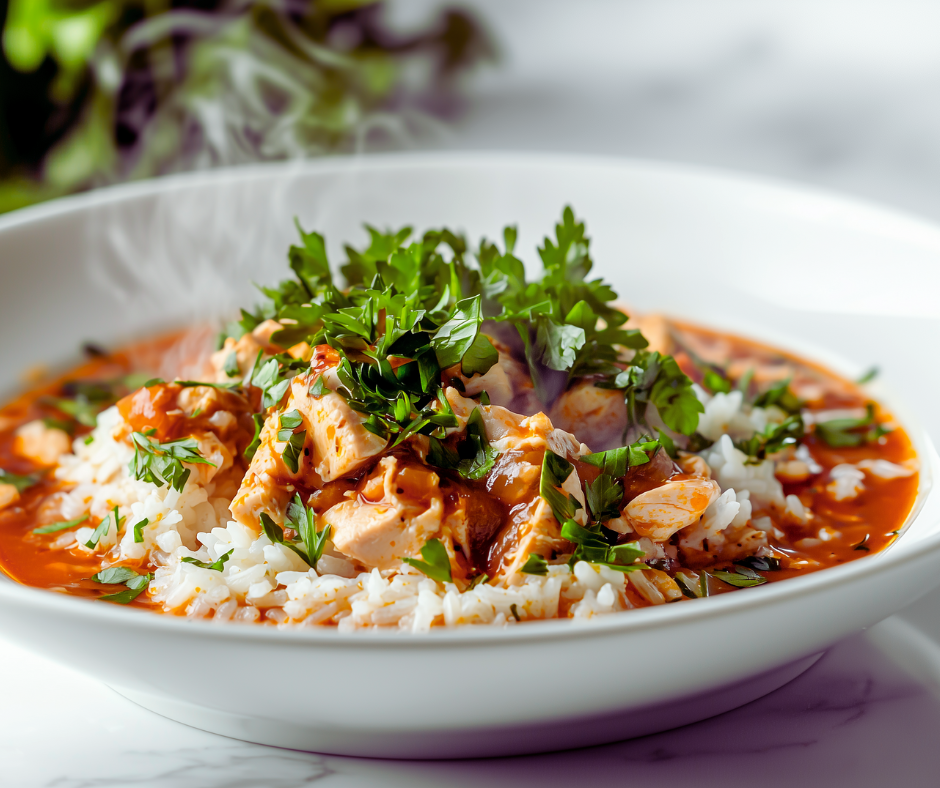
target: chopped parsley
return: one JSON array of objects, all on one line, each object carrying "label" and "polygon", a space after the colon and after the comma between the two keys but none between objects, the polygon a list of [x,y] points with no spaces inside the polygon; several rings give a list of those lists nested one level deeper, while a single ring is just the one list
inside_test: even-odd
[{"label": "chopped parsley", "polygon": [[533,553],[528,555],[526,561],[520,569],[522,573],[539,576],[547,576],[548,572],[548,565],[545,559],[537,554]]},{"label": "chopped parsley", "polygon": [[803,437],[805,433],[805,427],[801,416],[797,413],[789,416],[781,423],[768,423],[764,430],[756,433],[749,439],[735,442],[735,446],[749,456],[749,462],[761,462],[769,455],[775,454],[790,446],[795,446]]},{"label": "chopped parsley", "polygon": [[287,512],[289,522],[298,534],[306,549],[305,559],[315,570],[322,555],[325,545],[331,534],[331,526],[327,525],[323,530],[317,532],[316,523],[316,515],[313,509],[303,505],[300,495],[296,494],[294,500],[289,504]]},{"label": "chopped parsley", "polygon": [[867,443],[872,443],[892,431],[876,422],[875,409],[874,403],[867,403],[866,408],[866,416],[859,418],[839,418],[815,424],[815,434],[828,445],[835,448],[857,447]]},{"label": "chopped parsley", "polygon": [[[471,419],[465,448],[457,449],[442,443],[457,422],[440,391],[447,384],[463,389],[459,378],[447,379],[441,372],[458,367],[464,377],[486,374],[500,357],[488,334],[510,341],[529,366],[537,395],[548,405],[573,379],[603,375],[611,386],[624,389],[634,414],[643,416],[647,402],[655,404],[668,427],[689,435],[701,410],[688,381],[671,357],[644,351],[647,343],[638,330],[623,328],[628,318],[612,303],[618,296],[602,279],[587,279],[593,266],[584,224],[566,207],[552,237],[538,248],[545,274],[533,281],[527,280],[524,264],[515,255],[516,230],[505,228],[503,249],[484,239],[472,262],[465,239],[446,229],[430,230],[417,238],[410,227],[384,232],[367,226],[371,243],[364,249],[346,248],[348,260],[341,268],[348,286],[341,290],[334,281],[322,235],[299,228],[301,243],[290,248],[289,263],[295,277],[261,289],[267,300],[253,311],[243,310],[240,324],[229,336],[251,331],[267,319],[282,323],[271,339],[284,348],[304,341],[312,347],[328,343],[340,356],[337,392],[361,415],[363,427],[396,446],[415,434],[433,438],[429,457],[440,467],[456,469],[467,478],[482,478],[496,459]],[[292,378],[310,365],[282,353],[255,364],[245,383],[262,389],[264,409],[280,405]],[[644,372],[624,380],[622,366],[630,351],[638,351],[628,370]],[[321,397],[327,390],[320,375],[307,393]],[[252,455],[255,440],[245,454]]]},{"label": "chopped parsley", "polygon": [[287,443],[282,453],[282,459],[286,467],[294,474],[298,473],[300,456],[303,450],[307,435],[307,431],[293,432],[303,424],[303,416],[295,409],[279,415],[279,429],[276,440]]},{"label": "chopped parsley", "polygon": [[111,567],[97,573],[91,577],[92,581],[106,585],[126,585],[125,590],[100,596],[98,600],[124,604],[128,604],[134,600],[146,589],[153,578],[153,574],[149,573],[142,575],[127,567]]},{"label": "chopped parsley", "polygon": [[654,406],[661,420],[670,430],[685,435],[693,435],[698,425],[699,414],[704,412],[704,407],[698,399],[692,387],[692,382],[681,370],[673,357],[640,349],[635,355],[626,369],[597,384],[599,387],[622,390],[627,408],[627,424],[623,438],[625,444],[638,434],[650,434],[656,431],[650,423],[648,410],[650,405]]},{"label": "chopped parsley", "polygon": [[423,561],[406,557],[401,560],[417,569],[429,577],[439,582],[452,582],[450,560],[446,548],[441,541],[435,538],[427,541],[420,551]]},{"label": "chopped parsley", "polygon": [[263,413],[254,413],[252,416],[254,424],[254,435],[252,440],[246,448],[243,453],[244,458],[250,462],[260,446],[261,441],[260,436],[264,426],[265,418]]},{"label": "chopped parsley", "polygon": [[181,562],[190,563],[195,565],[203,569],[212,570],[222,572],[226,563],[231,557],[234,551],[234,548],[219,557],[218,559],[211,563],[202,561],[193,557],[187,556],[180,558]]},{"label": "chopped parsley", "polygon": [[149,524],[149,518],[144,518],[133,525],[133,538],[135,543],[141,543],[144,541],[143,532],[143,528]]},{"label": "chopped parsley", "polygon": [[9,484],[16,488],[17,492],[21,493],[38,483],[41,479],[41,474],[29,474],[21,475],[10,472],[0,468],[0,484]]},{"label": "chopped parsley", "polygon": [[80,517],[72,520],[56,522],[33,529],[31,533],[38,534],[45,534],[54,533],[69,529],[81,524],[89,518],[89,514],[86,513]]},{"label": "chopped parsley", "polygon": [[84,543],[87,548],[94,549],[99,543],[102,538],[109,532],[112,522],[115,528],[116,533],[119,532],[122,524],[126,518],[119,516],[118,508],[116,505],[109,515],[104,518],[98,525],[93,532],[88,541]]},{"label": "chopped parsley", "polygon": [[432,435],[430,438],[430,446],[427,458],[428,463],[436,467],[456,470],[462,477],[474,480],[483,479],[492,469],[498,454],[492,447],[487,439],[485,427],[480,409],[475,408],[468,419],[463,440],[455,450]]},{"label": "chopped parsley", "polygon": [[715,570],[709,573],[713,577],[727,584],[737,588],[743,588],[752,587],[766,583],[767,579],[755,571],[745,566],[739,566],[737,571]]},{"label": "chopped parsley", "polygon": [[579,560],[608,567],[624,573],[647,568],[645,563],[635,563],[645,556],[645,552],[636,542],[613,546],[609,544],[603,533],[599,524],[586,527],[579,526],[574,520],[567,520],[562,524],[561,536],[577,546],[568,564],[573,567]]},{"label": "chopped parsley", "polygon": [[214,463],[202,457],[195,439],[189,438],[162,443],[152,439],[153,429],[146,432],[133,432],[131,437],[135,450],[135,454],[129,465],[130,472],[135,479],[148,482],[158,487],[169,485],[178,492],[182,491],[191,473],[191,469],[183,467],[183,463],[194,464],[203,464],[215,467]]}]

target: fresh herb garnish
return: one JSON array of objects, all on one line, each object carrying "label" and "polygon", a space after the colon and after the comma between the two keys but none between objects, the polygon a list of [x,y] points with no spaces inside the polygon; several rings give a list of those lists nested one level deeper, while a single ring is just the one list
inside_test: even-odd
[{"label": "fresh herb garnish", "polygon": [[148,586],[153,577],[152,573],[141,575],[135,571],[126,567],[112,567],[101,571],[91,577],[92,581],[107,585],[125,585],[127,590],[100,596],[98,600],[113,602],[121,604],[128,604],[138,597]]},{"label": "fresh herb garnish", "polygon": [[860,376],[855,382],[859,385],[864,385],[876,379],[880,373],[879,367],[873,366]]},{"label": "fresh herb garnish", "polygon": [[325,384],[322,374],[317,376],[313,383],[308,390],[308,396],[315,398],[321,397],[325,393],[329,391]]},{"label": "fresh herb garnish", "polygon": [[769,423],[763,431],[755,433],[751,438],[735,442],[735,446],[749,456],[751,462],[759,462],[789,446],[794,446],[801,440],[805,433],[805,427],[801,416],[797,413],[789,416],[782,423]]},{"label": "fresh herb garnish", "polygon": [[698,416],[705,410],[692,388],[692,382],[681,370],[673,357],[640,349],[635,355],[626,369],[598,383],[598,387],[622,390],[627,408],[628,419],[623,439],[626,444],[639,433],[649,434],[654,431],[647,418],[647,412],[650,405],[655,407],[663,423],[671,430],[686,435],[693,435],[698,425]]},{"label": "fresh herb garnish", "polygon": [[471,580],[466,590],[469,591],[475,588],[480,585],[485,584],[489,580],[489,576],[485,573],[474,576]]},{"label": "fresh herb garnish", "polygon": [[180,558],[181,562],[191,563],[203,569],[212,570],[222,572],[226,563],[230,558],[234,551],[234,547],[212,563],[204,562],[195,558],[187,556]]},{"label": "fresh herb garnish", "polygon": [[288,520],[299,536],[306,549],[305,559],[315,570],[331,532],[331,526],[327,525],[324,529],[318,532],[316,526],[316,515],[313,509],[303,505],[299,492],[287,508]]},{"label": "fresh herb garnish", "polygon": [[736,571],[715,570],[708,574],[732,586],[739,588],[744,588],[757,586],[767,582],[767,578],[748,568],[742,566]]},{"label": "fresh herb garnish", "polygon": [[790,388],[791,379],[787,378],[773,385],[754,399],[753,406],[764,408],[775,406],[789,414],[798,414],[803,404]]},{"label": "fresh herb garnish", "polygon": [[432,435],[430,439],[430,446],[427,458],[429,464],[440,468],[457,470],[464,478],[475,480],[483,479],[490,471],[495,463],[498,453],[490,444],[487,437],[481,411],[475,407],[467,421],[464,439],[455,450]]},{"label": "fresh herb garnish", "polygon": [[548,449],[544,455],[540,478],[540,495],[549,505],[557,521],[562,523],[573,518],[577,510],[583,507],[574,496],[566,494],[557,489],[566,481],[573,471],[573,465],[567,460]]},{"label": "fresh herb garnish", "polygon": [[300,456],[303,450],[307,435],[306,429],[295,433],[295,429],[303,424],[303,416],[295,409],[279,415],[279,429],[276,440],[287,443],[282,453],[282,459],[286,467],[294,474],[298,473]]},{"label": "fresh herb garnish", "polygon": [[510,604],[510,611],[514,619],[518,622],[521,620],[516,603]]},{"label": "fresh herb garnish", "polygon": [[705,584],[706,576],[704,571],[697,580],[691,575],[681,571],[676,573],[674,579],[685,597],[692,599],[702,598],[707,595],[707,585]]},{"label": "fresh herb garnish", "polygon": [[573,520],[567,520],[562,524],[561,536],[577,546],[569,562],[571,566],[580,561],[602,565],[623,572],[628,572],[646,568],[645,564],[635,562],[645,556],[645,551],[634,542],[621,545],[610,546],[602,532],[599,524],[587,527],[580,526]]},{"label": "fresh herb garnish", "polygon": [[231,378],[237,377],[241,374],[236,351],[232,350],[226,358],[223,366],[223,370],[228,377]]},{"label": "fresh herb garnish", "polygon": [[18,475],[0,468],[0,484],[9,484],[16,488],[17,492],[22,493],[39,482],[41,478],[41,474],[32,474]]},{"label": "fresh herb garnish", "polygon": [[866,406],[866,416],[861,418],[842,418],[816,423],[815,428],[815,434],[828,445],[835,448],[857,447],[867,443],[871,443],[876,441],[891,430],[876,422],[875,406],[869,402]]},{"label": "fresh herb garnish", "polygon": [[532,552],[527,557],[526,561],[520,569],[522,573],[539,576],[547,576],[548,572],[548,565],[545,559],[541,556]]},{"label": "fresh herb garnish", "polygon": [[89,540],[85,542],[85,546],[90,549],[94,549],[105,535],[109,532],[112,521],[114,525],[116,533],[119,532],[122,524],[126,518],[119,515],[118,508],[116,505],[109,514],[98,525],[93,532]]},{"label": "fresh herb garnish", "polygon": [[143,532],[143,528],[149,524],[149,518],[144,518],[133,525],[133,538],[135,543],[141,543],[144,541]]},{"label": "fresh herb garnish", "polygon": [[260,445],[261,441],[260,437],[265,421],[265,417],[263,413],[252,414],[254,425],[254,435],[252,440],[246,448],[243,453],[244,458],[250,462]]},{"label": "fresh herb garnish", "polygon": [[[266,513],[262,512],[260,515],[260,521],[264,534],[270,539],[272,543],[280,544],[290,549],[302,558],[306,562],[310,565],[310,561],[305,551],[294,541],[285,539],[284,529],[279,525]],[[298,535],[297,541],[300,541],[300,536]]]},{"label": "fresh herb garnish", "polygon": [[178,492],[182,491],[191,473],[191,469],[183,467],[183,463],[194,464],[203,464],[215,467],[214,463],[202,457],[195,439],[191,438],[162,443],[152,439],[152,431],[131,433],[136,454],[129,465],[130,472],[135,479],[151,483],[160,488],[168,484]]},{"label": "fresh herb garnish", "polygon": [[650,440],[646,437],[642,437],[630,445],[602,452],[597,452],[580,457],[581,461],[588,463],[600,468],[605,473],[618,478],[626,475],[628,468],[648,463],[656,450],[662,445],[660,441]]},{"label": "fresh herb garnish", "polygon": [[417,569],[429,577],[439,582],[452,582],[450,560],[446,549],[442,542],[435,538],[427,541],[420,551],[423,561],[406,557],[401,560]]},{"label": "fresh herb garnish", "polygon": [[36,528],[32,530],[32,534],[46,534],[59,532],[76,526],[87,520],[90,515],[86,513],[80,517],[72,520],[56,522]]},{"label": "fresh herb garnish", "polygon": [[781,567],[781,563],[780,559],[774,556],[763,556],[753,555],[733,561],[735,565],[758,571],[779,571]]}]

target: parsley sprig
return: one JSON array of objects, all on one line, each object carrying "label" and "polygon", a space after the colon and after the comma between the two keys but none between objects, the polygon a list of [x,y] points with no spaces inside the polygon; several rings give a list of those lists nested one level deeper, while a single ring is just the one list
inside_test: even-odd
[{"label": "parsley sprig", "polygon": [[195,439],[190,438],[162,443],[153,439],[156,430],[151,429],[144,432],[133,432],[131,437],[135,450],[135,454],[129,465],[130,472],[137,480],[149,482],[158,487],[169,485],[178,492],[182,492],[192,470],[182,464],[203,464],[215,467],[214,463],[202,457]]},{"label": "parsley sprig", "polygon": [[815,428],[815,435],[828,445],[835,448],[857,447],[867,443],[873,443],[892,430],[877,422],[876,417],[875,406],[869,402],[866,406],[866,416],[859,418],[842,418],[816,423]]}]

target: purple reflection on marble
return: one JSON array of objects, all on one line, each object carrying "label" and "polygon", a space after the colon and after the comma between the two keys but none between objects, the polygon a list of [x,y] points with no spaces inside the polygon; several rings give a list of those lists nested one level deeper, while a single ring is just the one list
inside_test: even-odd
[{"label": "purple reflection on marble", "polygon": [[[821,785],[862,787],[892,785],[940,785],[940,702],[881,653],[863,634],[840,643],[804,674],[781,689],[742,708],[684,728],[613,745],[532,757],[443,764],[384,764],[385,773],[456,786],[519,786],[569,785],[671,787],[683,784],[727,787],[731,781],[768,788]],[[348,763],[337,771],[355,772]]]}]

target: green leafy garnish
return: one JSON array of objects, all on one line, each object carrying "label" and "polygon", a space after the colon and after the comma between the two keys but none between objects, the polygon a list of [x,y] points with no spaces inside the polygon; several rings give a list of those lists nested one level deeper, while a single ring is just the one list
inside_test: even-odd
[{"label": "green leafy garnish", "polygon": [[700,577],[696,579],[691,575],[681,571],[676,573],[674,579],[685,597],[693,599],[699,598],[707,596],[707,587],[705,584],[705,573],[702,573]]},{"label": "green leafy garnish", "polygon": [[236,351],[232,350],[226,358],[223,366],[223,370],[228,377],[231,378],[237,377],[241,374]]},{"label": "green leafy garnish", "polygon": [[603,534],[599,524],[586,527],[579,526],[574,520],[567,520],[562,524],[561,537],[575,544],[576,548],[569,563],[572,567],[579,561],[585,561],[589,563],[603,565],[621,572],[628,572],[647,568],[645,564],[635,562],[645,556],[645,551],[635,542],[614,546],[610,546]]},{"label": "green leafy garnish", "polygon": [[532,552],[527,557],[526,561],[520,569],[522,573],[539,576],[547,576],[548,572],[548,565],[545,559],[541,556]]},{"label": "green leafy garnish", "polygon": [[316,526],[316,515],[313,509],[305,506],[299,494],[296,494],[294,499],[288,507],[287,513],[290,524],[298,534],[306,550],[305,560],[316,570],[318,562],[322,556],[325,545],[331,534],[331,526],[327,525],[324,529],[318,532]]},{"label": "green leafy garnish", "polygon": [[[264,534],[270,539],[272,543],[283,545],[291,550],[301,557],[306,563],[311,564],[310,560],[305,550],[293,541],[285,539],[284,529],[279,525],[266,513],[262,512],[260,515],[260,521]],[[301,541],[299,535],[297,541]]]},{"label": "green leafy garnish", "polygon": [[787,378],[775,384],[755,398],[752,406],[756,407],[767,408],[771,406],[775,406],[790,414],[798,414],[803,404],[790,388],[791,379]]},{"label": "green leafy garnish", "polygon": [[730,393],[732,389],[732,382],[721,372],[714,368],[709,368],[705,370],[703,378],[703,386],[713,393]]},{"label": "green leafy garnish", "polygon": [[466,591],[470,591],[480,585],[485,584],[489,580],[489,576],[487,574],[483,573],[472,578],[472,579],[467,587]]},{"label": "green leafy garnish", "polygon": [[753,555],[734,561],[735,565],[758,571],[779,571],[781,567],[781,563],[780,559],[774,556],[763,556]]},{"label": "green leafy garnish", "polygon": [[133,538],[135,543],[141,543],[144,541],[143,532],[143,528],[149,524],[149,518],[144,518],[133,525]]},{"label": "green leafy garnish", "polygon": [[728,584],[738,588],[744,588],[757,586],[766,583],[767,579],[756,572],[745,567],[740,567],[738,571],[715,570],[709,574],[714,577]]},{"label": "green leafy garnish", "polygon": [[234,552],[234,547],[212,563],[204,562],[195,558],[187,556],[180,558],[181,562],[191,563],[203,569],[212,570],[222,572],[226,563]]},{"label": "green leafy garnish", "polygon": [[735,446],[749,456],[751,462],[759,462],[789,446],[795,445],[801,440],[805,433],[805,427],[801,416],[797,413],[789,416],[781,423],[768,423],[764,430],[755,434],[749,439],[735,442]]},{"label": "green leafy garnish", "polygon": [[307,436],[306,429],[296,433],[293,431],[303,423],[303,416],[295,409],[279,415],[279,429],[276,440],[287,443],[282,453],[282,459],[285,465],[291,472],[297,474],[299,467],[299,461]]},{"label": "green leafy garnish", "polygon": [[877,378],[880,373],[878,366],[873,366],[859,377],[856,382],[859,385],[863,385],[868,383]]},{"label": "green leafy garnish", "polygon": [[518,622],[521,620],[520,616],[518,611],[517,604],[514,603],[510,605],[510,611],[514,619]]},{"label": "green leafy garnish", "polygon": [[842,418],[816,423],[815,428],[815,434],[828,445],[835,448],[857,447],[867,443],[871,443],[876,441],[891,430],[876,422],[875,406],[869,402],[866,406],[866,416],[861,418]]},{"label": "green leafy garnish", "polygon": [[16,488],[19,493],[23,493],[24,491],[38,483],[41,479],[41,474],[32,474],[18,475],[0,468],[0,484],[9,484]]},{"label": "green leafy garnish", "polygon": [[153,573],[142,575],[127,567],[110,567],[92,576],[92,581],[107,585],[125,585],[127,590],[100,596],[98,600],[124,604],[128,604],[138,597],[148,586],[153,578]]},{"label": "green leafy garnish", "polygon": [[76,526],[84,522],[90,517],[87,513],[80,517],[72,520],[56,522],[33,529],[31,533],[38,534],[46,534],[59,532]]},{"label": "green leafy garnish", "polygon": [[135,432],[131,435],[136,454],[129,465],[130,472],[135,479],[151,483],[158,487],[162,487],[168,484],[178,492],[182,492],[192,470],[183,467],[183,463],[194,464],[203,464],[215,467],[214,463],[201,456],[196,440],[189,438],[163,443],[154,440],[145,432]]},{"label": "green leafy garnish", "polygon": [[114,525],[116,533],[119,532],[122,524],[126,518],[119,515],[117,506],[115,506],[109,515],[103,519],[95,529],[87,542],[85,542],[85,546],[90,549],[94,549],[105,535],[109,532],[112,521]]},{"label": "green leafy garnish", "polygon": [[628,468],[648,463],[657,449],[662,445],[661,441],[641,437],[640,439],[630,445],[602,452],[597,452],[580,457],[581,461],[585,462],[600,468],[605,473],[618,478],[626,475]]},{"label": "green leafy garnish", "polygon": [[308,396],[315,398],[317,398],[328,392],[330,390],[326,387],[323,375],[318,375],[308,390]]},{"label": "green leafy garnish", "polygon": [[265,421],[264,413],[256,413],[252,415],[254,426],[254,435],[252,440],[243,452],[245,459],[250,462],[260,446],[261,441],[260,437]]},{"label": "green leafy garnish", "polygon": [[631,361],[629,367],[599,383],[599,387],[623,390],[628,419],[624,437],[626,443],[631,433],[641,430],[648,434],[654,431],[646,418],[649,405],[655,406],[663,423],[673,431],[686,435],[693,435],[698,425],[698,416],[705,410],[692,388],[692,382],[681,370],[673,357],[654,352],[639,350]]},{"label": "green leafy garnish", "polygon": [[620,517],[620,504],[623,498],[624,492],[623,483],[606,473],[601,473],[594,482],[589,483],[586,487],[586,502],[594,520],[598,522],[605,522]]},{"label": "green leafy garnish", "polygon": [[572,473],[574,467],[570,462],[548,449],[544,455],[540,478],[540,495],[549,505],[557,521],[562,523],[573,518],[577,510],[582,507],[574,496],[563,493],[556,488],[560,487]]},{"label": "green leafy garnish", "polygon": [[427,541],[420,551],[423,561],[406,557],[401,560],[417,569],[429,577],[439,582],[452,582],[450,560],[446,549],[442,542],[435,538]]}]

